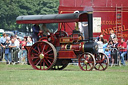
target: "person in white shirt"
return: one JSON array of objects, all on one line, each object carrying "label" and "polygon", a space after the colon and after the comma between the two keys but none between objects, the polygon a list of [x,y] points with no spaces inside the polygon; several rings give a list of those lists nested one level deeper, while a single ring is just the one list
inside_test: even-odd
[{"label": "person in white shirt", "polygon": [[100,37],[98,43],[97,41],[98,47],[98,52],[102,52],[103,53],[104,52],[103,47],[104,44],[103,43],[101,38]]},{"label": "person in white shirt", "polygon": [[19,46],[19,42],[16,37],[13,37],[13,39],[11,39],[10,47],[12,48],[12,58],[14,63],[13,64],[17,63],[18,62],[18,58]]},{"label": "person in white shirt", "polygon": [[79,22],[79,30],[83,35],[84,39],[88,39],[88,23],[86,22]]},{"label": "person in white shirt", "polygon": [[18,43],[20,43],[17,38],[16,35],[13,39],[16,41],[14,43],[17,48],[19,48],[20,44]]}]

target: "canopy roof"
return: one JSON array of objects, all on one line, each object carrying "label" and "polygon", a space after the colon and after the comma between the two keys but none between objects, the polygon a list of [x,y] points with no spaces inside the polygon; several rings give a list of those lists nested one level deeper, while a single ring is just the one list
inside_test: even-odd
[{"label": "canopy roof", "polygon": [[19,24],[34,24],[49,23],[56,23],[71,22],[83,22],[88,21],[88,16],[87,18],[88,12],[84,12],[82,13],[78,13],[64,14],[59,14],[45,15],[31,15],[19,16],[16,18],[16,22]]}]

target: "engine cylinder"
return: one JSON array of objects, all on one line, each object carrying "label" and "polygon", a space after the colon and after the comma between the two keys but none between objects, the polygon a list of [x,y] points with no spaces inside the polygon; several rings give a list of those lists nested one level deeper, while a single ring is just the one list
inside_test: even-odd
[{"label": "engine cylinder", "polygon": [[98,46],[96,42],[86,42],[85,44],[84,42],[83,50],[84,48],[84,52],[97,53],[98,51]]},{"label": "engine cylinder", "polygon": [[78,44],[67,44],[61,45],[61,50],[72,50],[76,51],[87,52],[96,53],[98,50],[98,46],[96,42],[85,42],[87,43],[82,42]]}]

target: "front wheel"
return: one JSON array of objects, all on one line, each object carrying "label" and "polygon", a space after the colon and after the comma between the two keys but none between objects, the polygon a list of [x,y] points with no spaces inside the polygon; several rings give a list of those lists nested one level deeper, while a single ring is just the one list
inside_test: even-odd
[{"label": "front wheel", "polygon": [[94,55],[90,54],[92,53],[86,52],[81,55],[80,56],[78,59],[79,62],[79,66],[81,70],[86,71],[90,71],[94,68],[95,64],[95,60]]},{"label": "front wheel", "polygon": [[100,53],[95,54],[96,62],[95,69],[101,71],[106,70],[109,65],[109,59],[107,55],[103,53],[99,52]]}]

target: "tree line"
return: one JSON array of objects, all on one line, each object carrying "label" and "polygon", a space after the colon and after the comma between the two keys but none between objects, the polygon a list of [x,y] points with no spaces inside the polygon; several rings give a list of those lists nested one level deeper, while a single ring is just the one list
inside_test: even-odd
[{"label": "tree line", "polygon": [[[20,15],[37,15],[52,14],[57,14],[58,12],[59,0],[0,0],[0,29],[11,30],[22,30],[22,31],[24,30],[25,32],[26,28],[27,27],[31,27],[31,25],[29,24],[17,24],[16,21],[16,17],[18,17]],[[55,24],[53,24],[51,25],[53,29],[56,29],[57,25]]]}]

